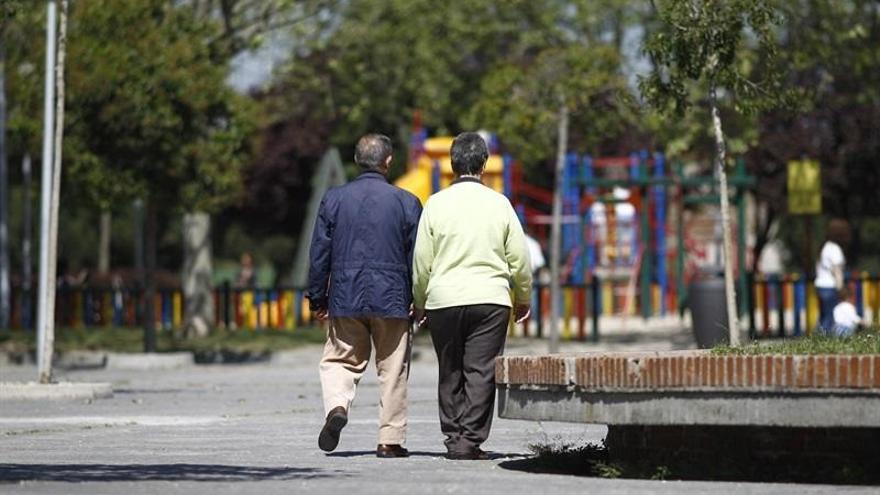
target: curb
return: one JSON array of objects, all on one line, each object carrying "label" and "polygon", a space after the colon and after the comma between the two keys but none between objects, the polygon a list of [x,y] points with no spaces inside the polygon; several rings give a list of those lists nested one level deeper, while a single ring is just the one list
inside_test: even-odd
[{"label": "curb", "polygon": [[71,370],[88,369],[98,369],[106,367],[107,357],[107,353],[102,351],[69,351],[56,356],[53,366],[63,369]]},{"label": "curb", "polygon": [[189,352],[176,352],[174,353],[140,353],[136,354],[118,353],[107,353],[105,368],[113,370],[154,370],[173,369],[195,365],[195,359],[193,353]]},{"label": "curb", "polygon": [[49,384],[41,384],[34,382],[0,382],[0,401],[13,400],[74,400],[108,398],[113,396],[112,388],[110,383],[79,383],[65,382]]}]

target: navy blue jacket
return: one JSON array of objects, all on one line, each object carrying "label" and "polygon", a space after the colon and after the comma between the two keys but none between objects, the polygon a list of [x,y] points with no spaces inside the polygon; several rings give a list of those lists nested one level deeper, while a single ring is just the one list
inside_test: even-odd
[{"label": "navy blue jacket", "polygon": [[377,172],[367,171],[348,184],[328,190],[321,202],[310,249],[310,263],[308,296],[312,310],[328,309],[331,317],[376,316],[386,318],[408,318],[412,297],[412,257],[422,205],[416,196],[388,183],[385,177]]}]

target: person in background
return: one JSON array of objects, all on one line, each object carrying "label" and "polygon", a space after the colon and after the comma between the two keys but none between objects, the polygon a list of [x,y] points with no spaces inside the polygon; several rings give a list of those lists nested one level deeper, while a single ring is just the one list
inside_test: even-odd
[{"label": "person in background", "polygon": [[844,277],[846,262],[844,251],[850,240],[850,231],[848,223],[844,220],[835,219],[829,222],[826,241],[822,246],[816,266],[816,272],[815,285],[819,302],[819,331],[831,335],[834,331],[834,309],[840,301],[838,294],[844,285]]},{"label": "person in background", "polygon": [[[530,267],[532,274],[533,284],[542,284],[542,275],[546,275],[546,262],[541,245],[534,237],[526,233],[525,239],[530,261]],[[540,289],[536,288],[532,292],[530,303],[531,307],[538,308],[538,297],[540,297]],[[524,324],[529,325],[525,321]]]},{"label": "person in background", "polygon": [[534,238],[528,234],[525,234],[525,239],[530,261],[530,267],[533,277],[536,277],[540,269],[544,267],[546,263],[542,248],[539,242]]},{"label": "person in background", "polygon": [[834,307],[833,314],[833,336],[842,337],[852,336],[862,325],[862,319],[858,314],[855,306],[853,303],[853,297],[851,292],[845,285],[839,292],[839,297],[841,301]]},{"label": "person in background", "polygon": [[243,252],[240,258],[240,267],[236,279],[235,286],[241,288],[253,288],[256,284],[256,273],[254,268],[253,257],[249,252]]},{"label": "person in background", "polygon": [[358,384],[369,362],[372,346],[376,348],[376,366],[379,382],[379,428],[376,455],[383,458],[406,457],[409,453],[404,447],[407,423],[407,381],[410,359],[410,327],[412,258],[421,205],[416,196],[388,183],[387,177],[392,159],[392,141],[384,135],[370,134],[358,140],[354,159],[363,172],[349,184],[330,189],[321,201],[310,248],[310,266],[308,296],[311,310],[317,318],[330,320],[326,343],[320,365],[320,374],[326,418],[318,440],[319,449],[330,452],[337,447],[341,431],[348,421],[348,413]]},{"label": "person in background", "polygon": [[414,319],[429,328],[438,359],[439,371],[438,401],[441,430],[446,437],[447,458],[462,460],[488,459],[488,454],[479,447],[488,439],[494,411],[495,389],[494,360],[503,351],[512,305],[516,320],[521,321],[528,317],[532,282],[531,267],[524,234],[517,215],[507,198],[482,184],[481,179],[489,154],[486,142],[477,133],[465,132],[454,138],[450,153],[455,179],[449,187],[431,196],[426,204],[419,223],[413,266]]}]

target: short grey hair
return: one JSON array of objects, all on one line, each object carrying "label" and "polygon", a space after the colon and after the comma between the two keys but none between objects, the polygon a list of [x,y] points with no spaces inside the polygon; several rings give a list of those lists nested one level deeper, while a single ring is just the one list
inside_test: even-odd
[{"label": "short grey hair", "polygon": [[356,147],[354,159],[357,164],[363,169],[380,169],[387,159],[393,153],[392,143],[390,138],[381,134],[367,134],[360,138]]}]

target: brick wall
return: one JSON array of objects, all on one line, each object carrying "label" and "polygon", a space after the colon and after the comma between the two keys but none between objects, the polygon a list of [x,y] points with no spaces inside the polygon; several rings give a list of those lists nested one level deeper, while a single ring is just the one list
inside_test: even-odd
[{"label": "brick wall", "polygon": [[829,390],[852,389],[857,390],[880,389],[880,355],[833,355],[799,356],[770,355],[756,356],[721,356],[702,351],[681,351],[658,353],[591,353],[572,355],[526,356],[500,357],[496,363],[496,382],[500,384],[573,385],[596,390],[619,391],[669,390],[760,391],[786,389]]}]

